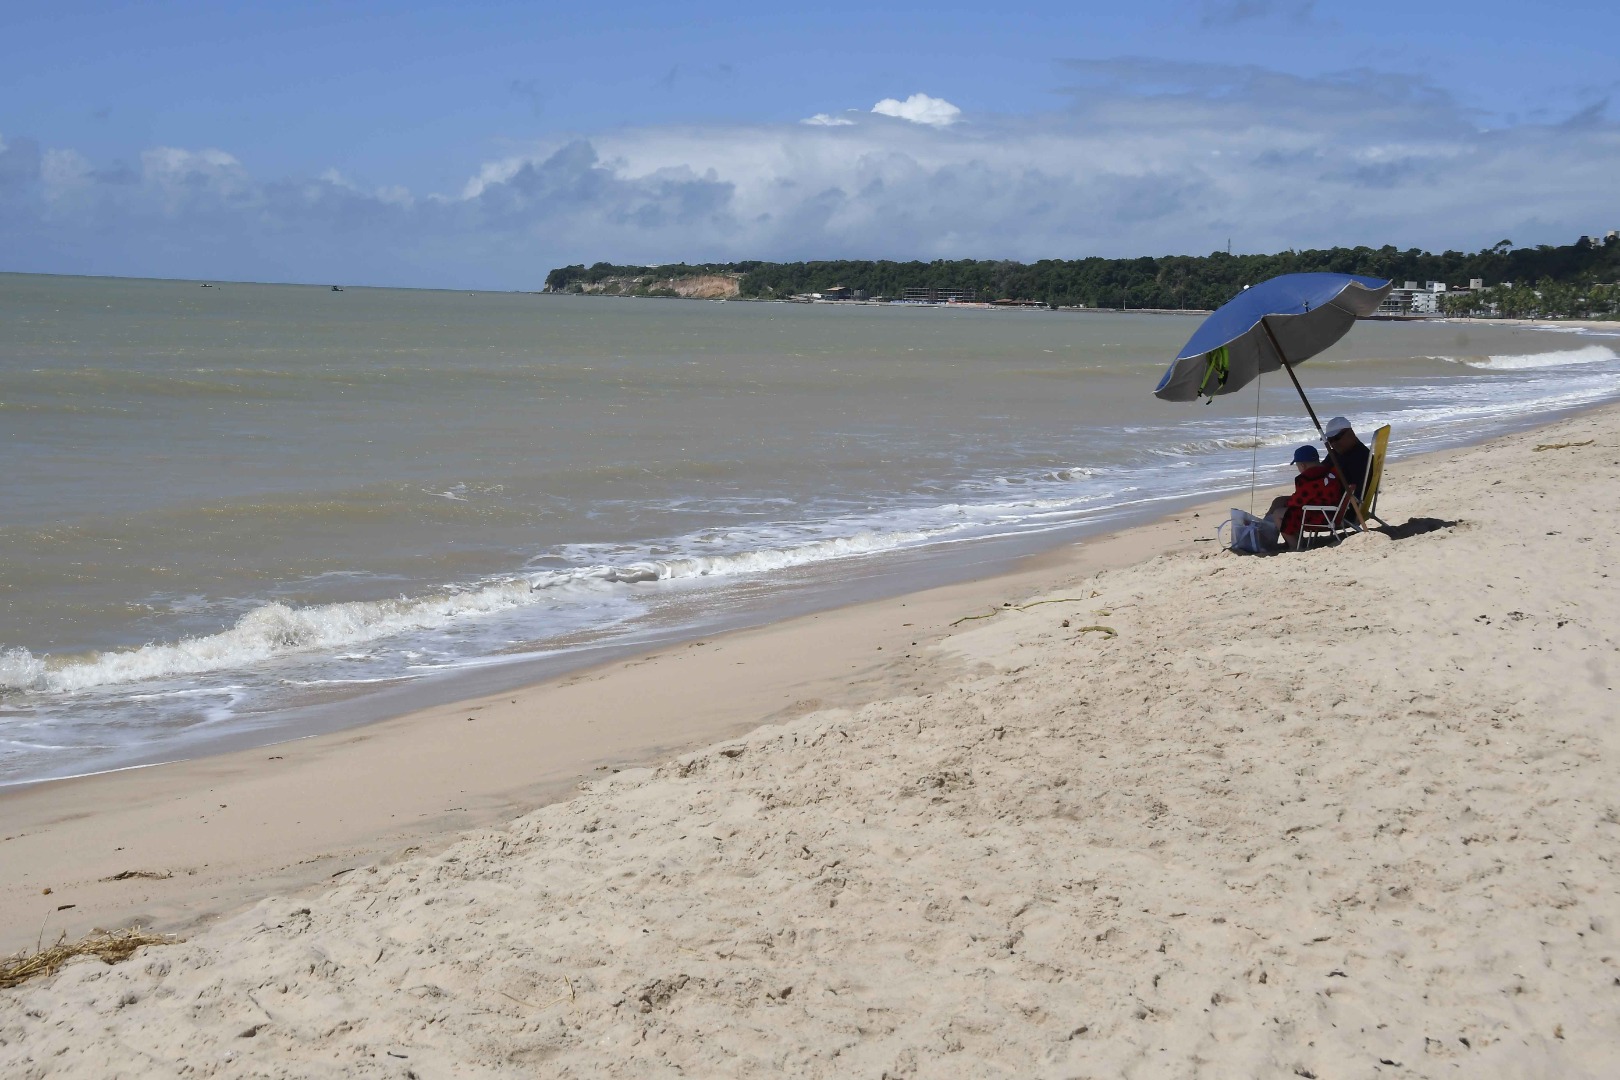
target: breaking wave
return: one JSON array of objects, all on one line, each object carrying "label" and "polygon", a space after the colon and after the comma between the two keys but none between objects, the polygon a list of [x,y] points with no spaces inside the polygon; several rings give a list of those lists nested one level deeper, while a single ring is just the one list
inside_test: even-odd
[{"label": "breaking wave", "polygon": [[408,631],[430,629],[467,615],[492,613],[532,602],[527,581],[521,579],[465,592],[391,600],[347,602],[296,608],[276,602],[248,611],[229,629],[213,634],[76,657],[37,657],[25,649],[13,648],[0,655],[0,688],[39,691],[69,692],[160,677],[206,673],[242,667],[291,654],[353,645]]},{"label": "breaking wave", "polygon": [[1150,448],[1148,452],[1159,457],[1183,458],[1224,451],[1243,451],[1288,445],[1315,436],[1306,427],[1282,432],[1262,433],[1257,440],[1252,433],[1227,437],[1215,437],[1178,443],[1159,448]]},{"label": "breaking wave", "polygon": [[[444,630],[527,608],[589,620],[605,614],[596,605],[640,604],[640,594],[626,587],[779,573],[800,567],[977,537],[1039,531],[1075,521],[1077,516],[1187,493],[1193,479],[1165,480],[1165,458],[1205,464],[1202,485],[1219,487],[1229,475],[1247,474],[1250,452],[1315,440],[1315,433],[1296,419],[1268,420],[1262,430],[1221,434],[1216,427],[1132,429],[1126,434],[1144,437],[1147,465],[1039,468],[1020,476],[996,475],[964,490],[977,498],[924,506],[890,507],[864,514],[705,533],[634,545],[566,545],[522,572],[417,596],[296,606],[275,602],[256,607],[219,632],[81,655],[37,655],[24,648],[0,648],[0,691],[73,693],[158,679],[245,669],[287,657],[342,653],[370,642]],[[1422,407],[1423,393],[1406,386],[1390,391],[1402,402],[1387,417],[1415,435],[1414,428],[1448,432],[1460,423],[1498,422],[1506,415],[1570,408],[1614,397],[1617,387],[1605,371],[1561,377],[1549,391],[1526,397],[1513,380],[1471,380],[1462,398]],[[1609,346],[1593,344],[1549,353],[1442,359],[1471,367],[1504,371],[1602,364],[1620,359]],[[1364,408],[1380,391],[1363,388]],[[1403,443],[1409,453],[1426,440],[1421,437]],[[1013,490],[1027,497],[1007,499]]]},{"label": "breaking wave", "polygon": [[468,617],[489,615],[554,601],[563,590],[765,573],[837,559],[889,551],[931,539],[961,526],[930,530],[867,531],[790,546],[709,556],[643,560],[560,569],[422,597],[333,603],[299,608],[273,602],[248,611],[233,626],[217,633],[84,656],[40,657],[21,647],[0,651],[0,689],[66,693],[157,678],[199,674],[242,668],[286,656],[349,647],[401,634],[438,629]]},{"label": "breaking wave", "polygon": [[614,565],[604,565],[548,571],[531,580],[531,590],[538,592],[572,585],[598,583],[620,584],[731,576],[777,571],[841,558],[875,554],[926,541],[954,529],[887,531],[863,531],[847,537],[833,537],[782,548],[771,548],[720,555],[640,560]]},{"label": "breaking wave", "polygon": [[1526,354],[1491,355],[1484,357],[1459,357],[1441,356],[1435,358],[1483,370],[1528,370],[1582,365],[1615,361],[1620,357],[1611,347],[1593,344],[1576,349]]}]

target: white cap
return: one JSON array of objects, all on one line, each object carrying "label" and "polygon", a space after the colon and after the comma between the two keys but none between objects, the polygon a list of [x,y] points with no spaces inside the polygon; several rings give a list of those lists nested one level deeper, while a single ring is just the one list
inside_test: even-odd
[{"label": "white cap", "polygon": [[1328,421],[1324,429],[1325,437],[1332,438],[1353,427],[1347,418],[1343,416],[1336,416]]}]

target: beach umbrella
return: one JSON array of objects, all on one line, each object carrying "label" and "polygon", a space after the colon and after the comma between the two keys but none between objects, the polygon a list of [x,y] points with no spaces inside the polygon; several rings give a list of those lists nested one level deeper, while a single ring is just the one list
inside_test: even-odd
[{"label": "beach umbrella", "polygon": [[[1323,427],[1293,368],[1338,341],[1360,317],[1373,313],[1392,287],[1394,282],[1365,276],[1334,273],[1305,273],[1276,276],[1247,289],[1205,319],[1166,371],[1153,393],[1167,401],[1192,401],[1237,391],[1264,372],[1285,369],[1319,434]],[[1330,446],[1329,454],[1337,468],[1339,463]]]},{"label": "beach umbrella", "polygon": [[[1236,391],[1262,373],[1285,368],[1293,376],[1292,366],[1318,354],[1339,340],[1359,317],[1373,313],[1394,283],[1370,277],[1333,273],[1304,273],[1278,276],[1247,289],[1206,318],[1169,367],[1153,393],[1167,401],[1191,401]],[[1314,413],[1301,388],[1300,395],[1314,419]]]}]

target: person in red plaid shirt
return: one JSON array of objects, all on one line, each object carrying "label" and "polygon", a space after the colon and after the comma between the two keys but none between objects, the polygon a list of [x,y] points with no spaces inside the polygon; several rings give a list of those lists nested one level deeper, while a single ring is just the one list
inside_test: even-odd
[{"label": "person in red plaid shirt", "polygon": [[1296,449],[1292,458],[1297,471],[1294,494],[1276,498],[1266,517],[1278,530],[1285,545],[1291,546],[1300,530],[1304,505],[1337,505],[1342,497],[1343,489],[1340,479],[1333,470],[1331,464],[1322,462],[1315,446],[1307,444]]}]

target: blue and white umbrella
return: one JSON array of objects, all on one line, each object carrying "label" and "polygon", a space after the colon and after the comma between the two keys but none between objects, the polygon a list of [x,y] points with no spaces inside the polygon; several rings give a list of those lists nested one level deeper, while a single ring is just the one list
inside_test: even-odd
[{"label": "blue and white umbrella", "polygon": [[1168,401],[1192,401],[1233,392],[1263,373],[1291,367],[1329,348],[1347,332],[1356,319],[1373,313],[1394,283],[1365,276],[1333,273],[1302,273],[1273,278],[1247,289],[1206,318],[1172,363],[1153,393]]},{"label": "blue and white umbrella", "polygon": [[[1168,401],[1192,401],[1233,392],[1264,373],[1285,369],[1320,435],[1323,427],[1292,366],[1320,353],[1341,339],[1358,318],[1374,313],[1394,282],[1369,277],[1335,273],[1305,273],[1278,276],[1247,289],[1206,318],[1167,370],[1153,393]],[[1345,473],[1331,445],[1327,453],[1342,477]],[[1358,520],[1365,524],[1359,502],[1351,501]]]}]

